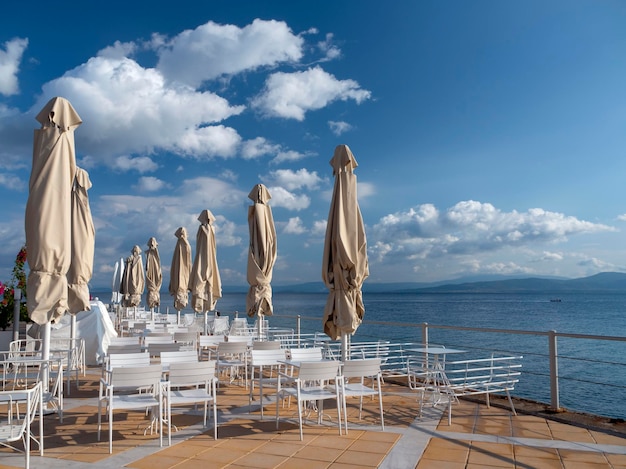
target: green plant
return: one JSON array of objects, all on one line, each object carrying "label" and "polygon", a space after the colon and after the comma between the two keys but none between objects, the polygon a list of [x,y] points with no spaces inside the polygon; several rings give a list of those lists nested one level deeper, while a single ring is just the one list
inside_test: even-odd
[{"label": "green plant", "polygon": [[15,260],[15,264],[13,268],[11,280],[6,284],[0,282],[0,295],[2,295],[2,299],[0,302],[0,329],[5,330],[13,324],[14,306],[14,292],[16,288],[20,290],[22,299],[20,306],[20,321],[28,322],[29,320],[26,305],[24,301],[26,297],[26,275],[24,266],[26,261],[26,248],[24,245],[18,253]]}]

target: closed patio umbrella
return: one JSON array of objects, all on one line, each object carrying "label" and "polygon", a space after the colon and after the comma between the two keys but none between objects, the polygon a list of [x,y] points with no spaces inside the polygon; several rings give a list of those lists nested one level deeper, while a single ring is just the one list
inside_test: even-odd
[{"label": "closed patio umbrella", "polygon": [[92,277],[93,271],[95,240],[95,230],[89,204],[89,200],[87,192],[92,186],[88,173],[83,168],[77,168],[72,193],[72,233],[71,242],[72,250],[71,263],[67,276],[69,289],[68,294],[69,312],[74,315],[82,311],[90,311],[90,296],[88,284]]},{"label": "closed patio umbrella", "polygon": [[127,306],[132,307],[140,305],[142,296],[145,288],[145,274],[142,262],[141,249],[138,245],[135,245],[129,258],[127,264],[127,284],[128,288],[127,293]]},{"label": "closed patio umbrella", "polygon": [[216,255],[216,248],[215,231],[213,225],[215,218],[209,210],[203,210],[198,218],[201,224],[198,229],[196,239],[196,252],[191,273],[190,287],[192,296],[192,306],[195,312],[204,312],[205,316],[205,333],[207,332],[206,327],[207,312],[215,309],[216,304],[218,300],[222,296],[220,275],[219,273]]},{"label": "closed patio umbrella", "polygon": [[277,249],[275,226],[271,209],[267,203],[272,198],[269,192],[263,184],[256,184],[248,196],[254,203],[248,210],[248,218],[250,239],[247,268],[247,280],[250,286],[246,301],[247,316],[252,317],[257,316],[259,340],[262,336],[262,326],[264,317],[273,315],[271,280],[274,264],[276,259]]},{"label": "closed patio umbrella", "polygon": [[121,259],[115,263],[113,276],[112,279],[112,295],[111,302],[114,304],[119,304],[122,298],[121,287],[122,278],[124,273],[124,268],[125,264],[124,259]]},{"label": "closed patio umbrella", "polygon": [[178,323],[180,323],[180,311],[187,307],[190,287],[191,255],[191,248],[187,238],[187,230],[183,227],[179,227],[175,233],[177,238],[177,242],[175,246],[171,264],[170,273],[169,294],[174,297],[174,306],[178,315]]},{"label": "closed patio umbrella", "polygon": [[68,291],[67,274],[71,264],[72,248],[71,240],[72,232],[72,188],[76,174],[74,131],[82,122],[78,114],[67,99],[56,97],[48,102],[36,117],[42,127],[34,132],[33,156],[25,218],[25,228],[27,248],[27,259],[30,269],[27,281],[27,307],[29,316],[35,323],[42,325],[58,321],[68,309]]},{"label": "closed patio umbrella", "polygon": [[121,303],[123,307],[130,307],[129,303],[130,295],[129,291],[130,289],[130,268],[132,261],[132,255],[123,260],[123,269],[121,278],[120,283],[120,289]]},{"label": "closed patio umbrella", "polygon": [[151,311],[160,305],[160,289],[162,285],[162,272],[157,240],[152,236],[147,243],[148,249],[146,252],[146,274],[147,304]]},{"label": "closed patio umbrella", "polygon": [[326,232],[322,265],[322,278],[329,292],[324,311],[323,323],[324,331],[332,340],[342,338],[342,359],[347,359],[347,340],[357,329],[361,322],[365,312],[361,291],[362,283],[369,276],[365,231],[357,196],[357,181],[353,171],[358,165],[352,153],[347,145],[338,145],[330,162],[335,179]]},{"label": "closed patio umbrella", "polygon": [[[30,319],[38,325],[43,325],[42,359],[48,360],[50,353],[50,333],[51,323],[58,322],[68,309],[68,287],[67,274],[70,268],[72,252],[72,189],[76,174],[76,164],[74,138],[74,131],[83,122],[69,101],[60,97],[55,97],[48,102],[36,117],[37,121],[41,124],[41,128],[34,131],[32,167],[29,182],[29,192],[25,213],[25,230],[27,250],[27,260],[30,270],[27,280],[27,309]],[[45,367],[42,379],[47,392],[48,371]]]}]

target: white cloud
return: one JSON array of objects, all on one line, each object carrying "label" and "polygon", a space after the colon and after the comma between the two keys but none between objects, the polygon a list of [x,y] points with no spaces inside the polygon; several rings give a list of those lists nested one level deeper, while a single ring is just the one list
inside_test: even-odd
[{"label": "white cloud", "polygon": [[24,51],[28,45],[28,39],[24,38],[14,38],[4,43],[4,48],[0,48],[0,93],[6,96],[14,95],[19,92],[19,85],[17,75],[22,57]]},{"label": "white cloud", "polygon": [[169,41],[158,50],[160,56],[157,68],[171,81],[177,81],[197,88],[205,81],[224,75],[232,75],[248,70],[254,70],[260,67],[273,66],[283,62],[298,62],[302,56],[303,39],[293,34],[287,24],[281,21],[256,19],[251,24],[241,28],[234,25],[221,25],[211,21],[192,30],[185,30]]},{"label": "white cloud", "polygon": [[300,217],[294,217],[289,219],[283,230],[283,233],[288,234],[294,234],[298,235],[307,232]]},{"label": "white cloud", "polygon": [[[148,157],[141,157],[119,156],[113,160],[112,167],[117,170],[125,172],[127,171],[134,170],[140,173],[151,172],[158,170],[158,165]],[[83,162],[84,167],[90,167],[91,160],[86,166]]]},{"label": "white cloud", "polygon": [[626,214],[622,214],[617,217],[617,220],[622,221],[626,221]]},{"label": "white cloud", "polygon": [[286,190],[291,191],[304,188],[311,190],[317,188],[322,181],[322,180],[315,171],[311,172],[304,168],[295,171],[287,169],[280,169],[269,173],[268,175],[261,178],[266,184],[284,187]]},{"label": "white cloud", "polygon": [[140,153],[150,153],[160,148],[184,155],[199,156],[204,153],[215,156],[231,156],[240,139],[234,130],[220,126],[212,127],[207,126],[243,112],[244,106],[230,106],[226,100],[213,93],[197,91],[185,86],[168,84],[158,70],[143,67],[130,58],[113,58],[100,56],[91,59],[86,63],[66,72],[63,76],[44,85],[42,96],[32,110],[38,113],[50,96],[66,96],[84,121],[76,131],[76,144],[79,151],[90,154],[95,159],[105,162],[113,155]]},{"label": "white cloud", "polygon": [[17,191],[21,191],[26,190],[27,186],[26,182],[21,179],[21,178],[14,174],[0,173],[0,186],[4,187],[8,189]]},{"label": "white cloud", "polygon": [[141,177],[138,182],[136,186],[137,189],[142,192],[153,192],[161,190],[165,188],[170,187],[168,183],[155,177],[147,176],[149,177]]},{"label": "white cloud", "polygon": [[322,61],[334,60],[341,56],[341,51],[338,46],[333,43],[334,35],[331,33],[327,33],[324,41],[319,41],[317,45],[318,49],[326,56]]},{"label": "white cloud", "polygon": [[288,150],[286,151],[280,151],[277,155],[271,162],[273,164],[278,164],[286,162],[291,162],[298,161],[310,155],[302,153],[292,150]]},{"label": "white cloud", "polygon": [[502,212],[490,204],[473,201],[462,201],[442,213],[433,205],[427,204],[385,216],[371,230],[372,252],[381,260],[389,256],[418,259],[432,259],[450,255],[458,256],[483,254],[505,249],[527,246],[534,246],[538,243],[548,243],[565,242],[569,236],[575,235],[615,231],[611,226],[593,223],[562,214],[535,208],[522,213],[516,211]]},{"label": "white cloud", "polygon": [[355,80],[338,80],[332,75],[326,72],[321,67],[317,66],[306,71],[291,73],[278,72],[271,75],[266,81],[264,91],[252,101],[252,105],[269,116],[287,118],[302,121],[307,111],[320,109],[337,100],[345,101],[351,99],[359,104],[371,97],[371,93],[361,88]]},{"label": "white cloud", "polygon": [[367,182],[357,182],[357,186],[358,196],[359,199],[364,199],[368,197],[372,196],[376,194],[376,187],[374,184]]},{"label": "white cloud", "polygon": [[279,153],[280,149],[280,146],[272,143],[262,137],[259,137],[243,142],[241,150],[242,157],[245,159],[255,159],[262,156]]},{"label": "white cloud", "polygon": [[307,208],[310,204],[310,198],[305,195],[297,195],[292,193],[281,187],[275,186],[277,187],[267,187],[272,196],[272,207],[282,207],[290,210],[294,210],[298,211]]},{"label": "white cloud", "polygon": [[320,235],[325,235],[327,224],[327,220],[315,220],[313,224],[312,231],[311,229],[311,234],[315,236]]},{"label": "white cloud", "polygon": [[352,126],[348,123],[341,121],[328,121],[329,129],[330,127],[331,132],[337,136],[339,136],[348,131],[352,130]]}]

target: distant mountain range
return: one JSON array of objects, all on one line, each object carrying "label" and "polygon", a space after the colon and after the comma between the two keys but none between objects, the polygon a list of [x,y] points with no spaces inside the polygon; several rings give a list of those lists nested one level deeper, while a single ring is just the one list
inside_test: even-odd
[{"label": "distant mountain range", "polygon": [[[610,272],[604,272],[592,276],[573,279],[554,277],[515,277],[495,276],[467,277],[445,281],[429,283],[408,282],[390,283],[371,283],[366,281],[363,286],[363,293],[501,293],[529,293],[548,292],[552,294],[557,294],[571,292],[626,292],[626,273]],[[328,292],[322,281],[298,284],[272,286],[275,293],[319,293]],[[223,286],[224,292],[247,292],[248,286]]]}]

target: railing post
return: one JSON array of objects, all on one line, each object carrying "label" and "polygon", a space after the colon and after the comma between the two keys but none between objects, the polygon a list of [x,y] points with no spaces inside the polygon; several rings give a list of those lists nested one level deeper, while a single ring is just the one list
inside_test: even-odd
[{"label": "railing post", "polygon": [[426,323],[422,323],[421,327],[422,329],[422,342],[423,346],[428,346],[429,339],[428,338],[428,323],[424,322]]},{"label": "railing post", "polygon": [[557,333],[553,330],[549,332],[549,356],[550,378],[551,404],[552,409],[557,411],[560,409],[559,394],[558,369]]},{"label": "railing post", "polygon": [[297,319],[296,330],[297,336],[298,348],[302,347],[301,346],[301,316],[299,315],[297,315]]}]

